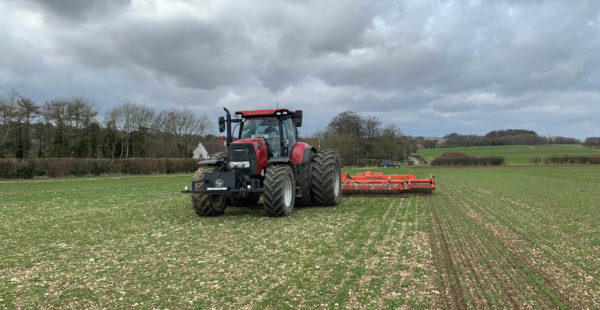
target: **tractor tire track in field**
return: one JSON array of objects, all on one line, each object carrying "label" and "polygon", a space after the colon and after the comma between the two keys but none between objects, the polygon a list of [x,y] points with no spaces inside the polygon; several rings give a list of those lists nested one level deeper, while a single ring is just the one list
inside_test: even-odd
[{"label": "tractor tire track in field", "polygon": [[[527,249],[534,249],[550,242],[546,237],[525,231],[520,225],[511,225],[514,215],[509,215],[494,208],[486,208],[481,205],[481,193],[492,196],[494,194],[482,192],[478,194],[457,190],[450,194],[452,202],[463,201],[458,207],[470,210],[465,215],[481,227],[482,237],[487,240],[489,248],[503,257],[507,277],[516,277],[519,285],[520,299],[530,306],[535,306],[539,301],[546,307],[594,308],[598,305],[590,301],[590,296],[579,296],[575,298],[569,294],[569,273],[576,272],[578,268],[571,263],[562,255],[554,249],[544,255],[540,255],[539,251],[527,251]],[[524,291],[533,290],[534,304],[530,304],[533,296],[526,296]],[[464,184],[457,182],[458,188],[465,188]],[[532,245],[531,240],[537,241]]]},{"label": "tractor tire track in field", "polygon": [[[485,227],[473,221],[468,221],[470,210],[469,204],[456,204],[462,200],[459,197],[453,196],[451,202],[449,196],[443,196],[445,206],[452,204],[459,206],[453,214],[452,212],[452,220],[456,222],[458,226],[464,228],[465,233],[461,240],[463,246],[473,254],[470,257],[471,261],[469,265],[473,264],[482,265],[477,269],[485,280],[491,280],[491,285],[493,288],[492,296],[501,301],[507,301],[509,304],[499,305],[491,305],[491,301],[485,299],[489,308],[501,306],[514,309],[518,309],[527,302],[523,299],[523,295],[530,296],[536,292],[526,287],[516,287],[522,285],[526,279],[521,277],[517,268],[508,268],[505,266],[511,264],[510,260],[505,256],[506,251],[497,246],[497,240],[494,238],[489,238],[490,234],[486,231]],[[483,284],[479,286],[483,292],[487,284]],[[486,261],[484,263],[476,264],[477,259]],[[465,240],[471,241],[470,247]],[[477,272],[473,274],[477,278]],[[491,259],[495,263],[490,263]],[[529,294],[524,293],[529,290]],[[493,259],[496,257],[500,259]],[[502,266],[506,268],[499,268]]]},{"label": "tractor tire track in field", "polygon": [[[548,302],[547,296],[539,295],[540,287],[532,288],[527,283],[532,281],[527,271],[532,272],[526,260],[514,254],[512,248],[502,240],[490,232],[486,233],[485,223],[477,223],[469,222],[467,212],[472,212],[467,203],[461,203],[461,198],[454,194],[450,197],[446,194],[439,193],[429,201],[432,225],[430,237],[434,259],[439,275],[439,282],[447,308],[463,309],[467,307],[484,308],[507,308],[535,307],[536,304],[543,307],[554,307],[558,305],[569,305],[569,301],[558,293],[559,302]],[[528,302],[532,293],[538,298],[533,305]],[[486,257],[498,257],[494,264],[489,262]],[[543,282],[548,283],[548,279],[542,276]],[[482,259],[486,262],[478,261]]]},{"label": "tractor tire track in field", "polygon": [[[469,226],[464,221],[459,209],[446,207],[452,205],[447,196],[443,195],[434,198],[438,203],[432,206],[433,217],[441,226],[447,229],[446,242],[454,255],[453,259],[456,276],[461,279],[462,296],[467,307],[482,308],[489,308],[506,307],[517,309],[521,307],[516,299],[511,278],[507,279],[505,274],[498,272],[493,264],[480,262],[488,255],[484,251],[489,249],[489,245],[485,244],[473,230],[464,228]],[[497,296],[504,296],[501,298],[492,298]]]},{"label": "tractor tire track in field", "polygon": [[[350,299],[346,302],[345,307],[348,308],[355,308],[361,306],[363,301],[367,295],[366,288],[373,278],[377,276],[375,269],[379,266],[382,259],[381,253],[385,252],[384,245],[377,245],[375,249],[379,255],[374,255],[365,268],[365,272],[364,273],[358,282],[358,287],[356,292],[352,292]],[[398,224],[398,216],[402,211],[404,214],[404,219],[399,223],[402,228],[402,232],[404,232],[406,225],[406,219],[408,215],[406,202],[403,198],[398,205],[393,203],[389,206],[394,206],[395,210],[393,217],[389,220],[389,224],[382,241],[386,241],[389,237],[394,226]],[[383,289],[382,293],[386,291]],[[387,257],[383,257],[384,260]]]},{"label": "tractor tire track in field", "polygon": [[[459,207],[471,210],[466,216],[478,223],[482,234],[489,242],[488,250],[492,250],[500,255],[503,261],[504,267],[500,269],[507,276],[513,275],[517,277],[516,283],[524,286],[519,289],[521,297],[527,303],[527,297],[531,298],[536,295],[535,303],[541,302],[543,307],[547,308],[556,307],[557,305],[565,305],[569,302],[564,298],[560,297],[558,301],[552,300],[554,294],[561,296],[558,289],[555,285],[547,285],[552,282],[548,276],[543,276],[540,272],[535,270],[530,262],[517,252],[515,244],[518,240],[512,237],[510,243],[505,239],[511,234],[503,233],[499,234],[497,228],[494,230],[494,218],[489,216],[479,205],[479,200],[470,200],[466,203],[464,193],[460,193],[464,195],[452,194],[452,201],[464,201]],[[556,289],[551,292],[547,292],[547,287],[553,287]],[[482,218],[478,215],[488,215],[488,218]],[[529,294],[524,294],[524,290],[530,290]],[[545,284],[540,286],[539,280]],[[533,286],[526,283],[534,284]]]},{"label": "tractor tire track in field", "polygon": [[432,288],[434,287],[433,274],[434,270],[427,234],[421,230],[421,223],[426,215],[422,207],[423,200],[412,198],[405,198],[408,203],[401,222],[400,231],[395,235],[396,230],[391,231],[388,235],[391,245],[392,259],[387,263],[392,268],[385,274],[381,292],[374,304],[369,304],[367,308],[382,309],[394,309],[407,306],[426,308],[439,308],[439,305],[430,303],[437,301],[433,297]]},{"label": "tractor tire track in field", "polygon": [[[484,253],[484,249],[490,250],[488,245],[484,245],[478,234],[466,223],[460,209],[447,210],[450,203],[448,196],[444,195],[440,197],[443,201],[437,206],[446,210],[447,220],[452,222],[454,227],[458,227],[463,229],[456,232],[456,246],[460,249],[460,253],[464,253],[457,262],[465,266],[476,285],[466,285],[470,292],[479,297],[478,303],[472,305],[476,308],[480,308],[485,307],[489,308],[501,306],[516,309],[520,308],[514,297],[514,292],[511,292],[511,283],[502,275],[498,272],[493,264],[488,264],[484,266],[476,262],[490,254]],[[500,299],[500,301],[507,300],[509,304],[499,305],[494,305],[487,296],[501,296],[505,295],[506,299]],[[469,276],[464,277],[466,284],[472,284]],[[491,281],[491,285],[486,284],[486,280]]]},{"label": "tractor tire track in field", "polygon": [[[497,241],[517,259],[518,266],[528,267],[520,272],[542,281],[544,285],[539,288],[541,292],[547,294],[546,298],[551,298],[557,303],[567,305],[573,308],[597,308],[600,300],[597,289],[581,293],[573,289],[582,288],[598,287],[598,282],[594,283],[593,277],[588,276],[585,270],[581,268],[586,259],[589,265],[593,260],[590,256],[589,260],[579,252],[572,253],[573,248],[562,254],[554,245],[555,240],[564,240],[565,236],[561,233],[554,233],[550,231],[545,234],[537,233],[525,230],[526,224],[513,223],[515,216],[509,217],[501,213],[496,214],[490,210],[479,207],[478,212],[485,218],[478,220],[487,225]],[[574,283],[573,274],[579,274],[579,280]],[[480,196],[474,196],[472,203],[478,200]],[[553,288],[549,293],[543,286]],[[576,260],[575,263],[569,261],[569,257]]]},{"label": "tractor tire track in field", "polygon": [[[393,201],[389,201],[382,216],[378,218],[377,213],[371,214],[369,224],[359,228],[362,230],[369,231],[368,238],[365,242],[360,245],[354,243],[354,247],[345,251],[348,252],[361,252],[350,260],[345,263],[346,267],[345,266],[343,276],[335,286],[336,295],[333,298],[335,304],[343,304],[347,302],[347,299],[352,297],[351,295],[356,289],[353,290],[353,286],[359,284],[360,279],[365,273],[361,267],[365,265],[365,261],[367,260],[367,256],[374,252],[375,240],[378,239],[385,227],[391,225],[389,218],[391,211],[396,205]],[[381,225],[381,223],[386,223],[385,225]],[[377,206],[369,206],[373,207]]]},{"label": "tractor tire track in field", "polygon": [[436,263],[436,268],[439,273],[439,279],[442,286],[442,291],[445,302],[444,308],[466,309],[466,305],[463,297],[464,293],[460,281],[459,276],[455,269],[455,264],[453,260],[453,255],[450,253],[447,239],[449,239],[440,221],[436,207],[432,204],[431,200],[428,200],[432,223],[430,237],[434,259]]},{"label": "tractor tire track in field", "polygon": [[[331,307],[340,298],[346,297],[342,293],[351,272],[355,270],[358,263],[356,263],[365,252],[365,244],[369,242],[377,230],[375,226],[378,224],[380,219],[385,217],[391,209],[391,203],[385,210],[381,210],[380,206],[371,206],[361,209],[351,221],[346,221],[339,226],[334,228],[336,237],[330,241],[332,247],[339,247],[344,244],[348,243],[345,247],[341,247],[334,255],[328,254],[314,254],[319,256],[312,261],[315,268],[319,269],[320,279],[320,287],[312,287],[311,290],[313,289],[320,292],[324,299],[321,304],[321,307]],[[270,288],[263,291],[258,297],[261,302],[257,304],[257,308],[266,308],[270,301],[269,297],[275,291],[285,292],[284,295],[293,296],[297,294],[307,294],[306,289],[301,290],[296,286],[290,288],[284,278],[271,284]],[[314,273],[305,269],[302,271],[297,271],[301,274],[295,276],[301,278],[308,274]],[[361,253],[347,261],[345,256],[350,255],[354,255],[354,253]],[[298,307],[302,309],[305,305],[299,303]],[[313,278],[308,281],[313,282]]]},{"label": "tractor tire track in field", "polygon": [[[438,204],[434,204],[434,200],[430,200],[429,205],[434,215],[434,221],[438,223],[437,227],[445,227],[447,231],[446,236],[450,239],[451,227],[445,208]],[[469,279],[463,277],[461,286],[464,290],[461,295],[465,301],[465,306],[470,302],[470,297],[474,297],[478,299],[480,294],[473,290],[474,286],[468,283]],[[456,269],[457,277],[460,272],[460,266],[465,266],[470,274],[475,274],[474,269],[467,259],[462,255],[457,255],[453,260],[453,267]],[[456,248],[456,254],[465,254],[464,246],[454,247],[454,240],[440,240],[443,242],[447,242],[449,243],[448,247]],[[478,277],[476,277],[476,281],[480,284]],[[441,208],[438,210],[434,210],[434,208]],[[479,285],[474,287],[479,287]]]},{"label": "tractor tire track in field", "polygon": [[[500,278],[510,278],[511,282],[507,282],[512,286],[516,285],[516,293],[522,304],[528,304],[531,297],[536,296],[536,301],[541,302],[544,307],[551,307],[555,306],[553,303],[547,304],[548,298],[545,291],[536,286],[532,286],[531,276],[538,276],[527,262],[519,259],[512,250],[516,247],[513,245],[509,247],[506,242],[507,234],[497,234],[492,227],[493,227],[494,218],[486,220],[480,216],[486,212],[480,208],[478,201],[471,201],[465,200],[465,195],[458,195],[454,194],[451,199],[462,203],[459,207],[467,210],[464,217],[459,219],[465,226],[468,218],[472,230],[478,230],[480,239],[485,242],[484,248],[497,255],[501,260],[499,263],[489,267],[496,273],[500,275]],[[513,238],[511,242],[517,240]]]},{"label": "tractor tire track in field", "polygon": [[[570,286],[587,286],[591,283],[584,283],[577,285],[573,285],[570,280],[570,273],[580,273],[584,272],[566,259],[564,255],[551,248],[547,248],[546,243],[553,242],[542,236],[511,225],[503,226],[497,223],[497,219],[502,217],[478,208],[479,216],[470,215],[475,220],[489,228],[490,233],[496,247],[505,251],[508,262],[514,270],[518,270],[520,275],[527,281],[537,284],[535,288],[541,299],[552,301],[548,307],[565,306],[572,308],[596,308],[593,302],[589,302],[589,296],[579,296],[575,298],[568,293]],[[535,250],[536,247],[542,250]],[[535,244],[530,241],[535,240]]]},{"label": "tractor tire track in field", "polygon": [[[412,249],[411,262],[408,275],[416,279],[419,269],[423,270],[422,280],[418,281],[412,287],[407,288],[407,291],[417,292],[415,297],[410,303],[417,306],[424,309],[423,305],[432,308],[439,308],[441,307],[433,290],[435,286],[434,275],[435,270],[432,255],[429,235],[430,223],[427,218],[430,211],[423,207],[424,201],[423,196],[418,196],[419,198],[415,200],[415,206],[412,208],[415,212],[415,226],[416,235],[411,239]],[[426,269],[430,272],[425,272]]]}]

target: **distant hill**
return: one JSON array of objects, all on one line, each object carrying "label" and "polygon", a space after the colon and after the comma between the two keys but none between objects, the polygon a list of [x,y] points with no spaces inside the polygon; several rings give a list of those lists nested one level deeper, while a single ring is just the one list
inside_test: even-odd
[{"label": "distant hill", "polygon": [[446,152],[462,152],[470,155],[479,157],[496,155],[504,157],[507,164],[531,164],[531,159],[535,157],[539,157],[543,159],[552,155],[560,155],[564,154],[571,155],[583,155],[593,153],[600,153],[600,149],[589,149],[581,145],[559,144],[545,144],[541,145],[517,145],[495,146],[458,147],[427,149],[417,150],[417,154],[427,159],[437,157]]}]

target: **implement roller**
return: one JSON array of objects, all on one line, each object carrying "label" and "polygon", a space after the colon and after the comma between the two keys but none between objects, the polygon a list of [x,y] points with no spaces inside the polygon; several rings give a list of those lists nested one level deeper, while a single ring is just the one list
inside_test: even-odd
[{"label": "implement roller", "polygon": [[412,193],[431,194],[436,189],[435,180],[433,176],[428,179],[417,179],[413,174],[400,175],[396,174],[392,175],[385,175],[380,172],[375,172],[367,171],[363,173],[357,173],[355,176],[351,176],[346,173],[342,173],[342,194],[347,196],[352,195],[375,196],[379,196],[398,195]]}]

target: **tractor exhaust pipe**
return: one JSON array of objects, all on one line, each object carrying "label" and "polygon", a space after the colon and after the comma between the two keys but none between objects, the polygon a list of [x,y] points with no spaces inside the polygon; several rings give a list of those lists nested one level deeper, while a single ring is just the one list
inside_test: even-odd
[{"label": "tractor exhaust pipe", "polygon": [[232,136],[231,119],[231,115],[228,109],[224,107],[225,108],[223,108],[226,113],[226,128],[227,132],[226,137],[226,142],[228,148],[232,142]]}]

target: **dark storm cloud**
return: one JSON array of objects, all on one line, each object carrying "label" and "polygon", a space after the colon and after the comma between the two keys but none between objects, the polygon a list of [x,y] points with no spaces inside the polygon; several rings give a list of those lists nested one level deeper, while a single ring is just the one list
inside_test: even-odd
[{"label": "dark storm cloud", "polygon": [[[450,131],[484,133],[488,130],[522,125],[546,133],[585,136],[584,131],[555,133],[552,129],[573,130],[569,122],[579,117],[587,129],[600,129],[590,118],[590,112],[600,112],[597,101],[600,97],[600,1],[557,2],[539,1],[387,1],[374,3],[350,1],[207,1],[64,1],[7,2],[0,5],[19,14],[0,17],[0,39],[10,44],[0,46],[0,82],[3,88],[21,87],[50,97],[59,90],[77,89],[94,96],[103,108],[129,100],[156,106],[177,105],[195,106],[199,111],[213,113],[219,104],[237,108],[270,107],[277,101],[309,110],[317,116],[306,125],[319,130],[336,113],[346,110],[378,116],[386,122],[397,124],[410,134],[441,135]],[[560,125],[560,110],[573,116]]]},{"label": "dark storm cloud", "polygon": [[130,4],[131,0],[27,0],[28,2],[33,3],[48,11],[50,13],[71,20],[78,20],[85,19],[93,15],[109,13],[124,9],[126,7]]},{"label": "dark storm cloud", "polygon": [[225,31],[218,27],[185,17],[176,20],[160,21],[137,21],[90,30],[85,35],[92,33],[93,40],[80,39],[81,33],[70,33],[61,38],[60,52],[70,56],[86,65],[99,68],[114,67],[129,67],[133,70],[149,70],[159,78],[173,79],[183,86],[204,89],[210,89],[223,85],[232,85],[236,83],[245,61],[243,55],[237,54],[236,44],[247,39]]}]

